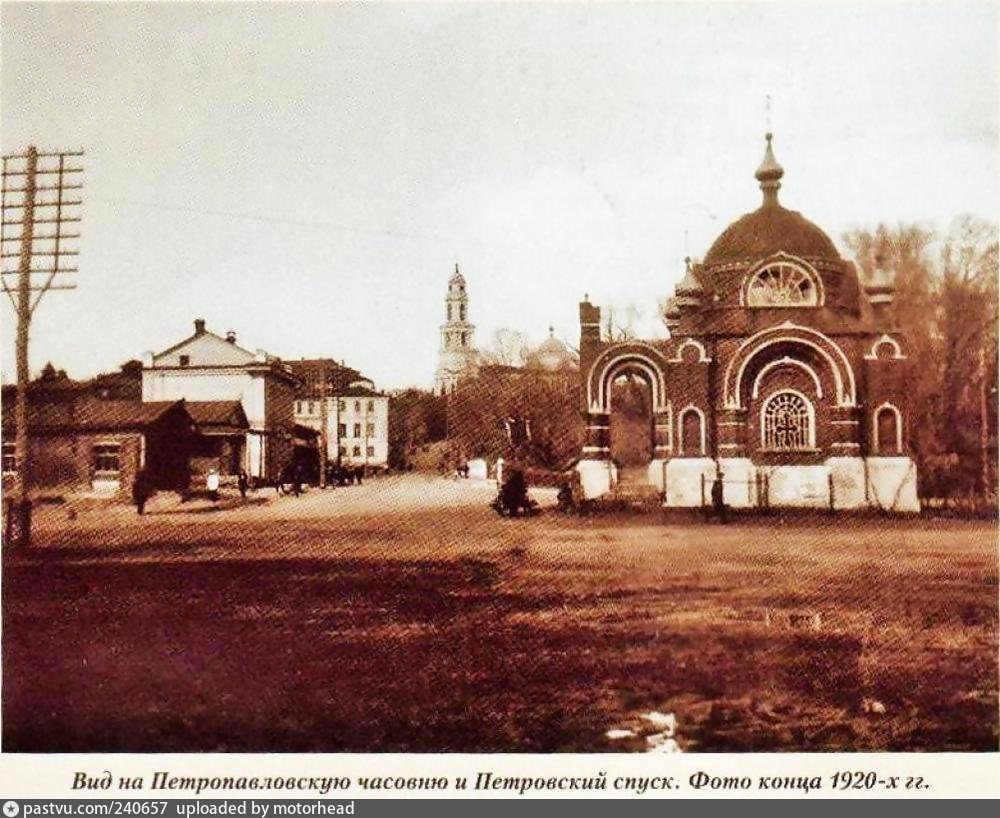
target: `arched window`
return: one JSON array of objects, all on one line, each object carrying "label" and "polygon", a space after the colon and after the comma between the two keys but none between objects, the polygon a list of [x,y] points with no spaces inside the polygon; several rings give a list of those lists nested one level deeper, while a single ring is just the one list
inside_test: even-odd
[{"label": "arched window", "polygon": [[683,410],[680,418],[681,434],[681,455],[690,456],[704,455],[704,439],[703,420],[701,415],[694,407]]},{"label": "arched window", "polygon": [[815,276],[802,266],[786,261],[780,261],[768,265],[755,274],[746,286],[745,295],[745,305],[752,307],[800,307],[817,306],[820,302]]},{"label": "arched window", "polygon": [[762,447],[768,450],[789,451],[800,450],[813,448],[815,439],[812,404],[800,393],[788,390],[775,393],[766,400],[761,411],[761,433]]},{"label": "arched window", "polygon": [[876,411],[875,420],[875,450],[877,454],[884,455],[898,454],[902,452],[900,428],[900,417],[897,409],[890,404],[884,404]]}]

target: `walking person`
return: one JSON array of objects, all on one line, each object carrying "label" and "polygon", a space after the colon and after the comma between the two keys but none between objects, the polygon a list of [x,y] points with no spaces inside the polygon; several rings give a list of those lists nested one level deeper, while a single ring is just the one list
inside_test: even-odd
[{"label": "walking person", "polygon": [[245,470],[241,470],[238,477],[238,489],[243,500],[246,500],[249,483],[248,477]]}]

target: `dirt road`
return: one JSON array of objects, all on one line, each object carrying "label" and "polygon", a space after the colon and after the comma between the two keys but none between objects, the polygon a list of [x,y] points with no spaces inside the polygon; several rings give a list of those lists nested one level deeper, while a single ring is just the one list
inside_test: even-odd
[{"label": "dirt road", "polygon": [[[37,515],[37,550],[4,562],[3,750],[644,751],[644,712],[675,713],[678,743],[685,751],[773,749],[997,749],[997,529],[991,524],[822,517],[783,521],[777,517],[728,526],[664,520],[661,516],[569,518],[550,512],[529,520],[501,520],[489,508],[493,484],[409,476],[214,510],[158,497],[142,519],[131,508],[46,508]],[[610,741],[610,728],[634,729],[636,737]]]}]

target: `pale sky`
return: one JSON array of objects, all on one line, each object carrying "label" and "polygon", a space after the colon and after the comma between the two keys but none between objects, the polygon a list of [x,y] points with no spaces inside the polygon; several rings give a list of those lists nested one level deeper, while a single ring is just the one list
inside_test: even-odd
[{"label": "pale sky", "polygon": [[[86,149],[79,290],[47,294],[32,325],[32,370],[49,360],[75,377],[88,376],[186,337],[198,316],[220,334],[235,328],[241,344],[288,358],[327,356],[344,359],[386,388],[433,384],[447,279],[457,260],[467,278],[477,342],[484,347],[498,327],[512,327],[542,341],[550,324],[571,343],[578,337],[577,304],[585,292],[598,304],[634,304],[646,313],[645,330],[662,334],[655,308],[682,275],[685,252],[700,258],[724,226],[760,203],[753,173],[762,156],[766,95],[771,95],[775,153],[786,170],[780,199],[824,228],[836,242],[851,227],[917,221],[941,229],[963,212],[993,217],[997,196],[997,6],[992,3],[869,3],[585,3],[27,4],[2,3],[1,143],[5,154],[28,146]],[[13,375],[13,310],[5,298],[2,365],[5,382]]]}]

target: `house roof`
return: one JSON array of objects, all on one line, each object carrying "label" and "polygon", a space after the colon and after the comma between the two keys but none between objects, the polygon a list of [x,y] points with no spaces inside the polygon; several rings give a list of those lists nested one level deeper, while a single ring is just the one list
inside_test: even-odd
[{"label": "house roof", "polygon": [[217,434],[221,433],[230,434],[239,433],[247,429],[249,425],[241,401],[237,400],[228,401],[185,401],[185,408],[200,432]]},{"label": "house roof", "polygon": [[201,338],[210,337],[224,344],[229,344],[232,348],[241,352],[246,356],[252,359],[254,357],[254,353],[240,346],[233,341],[229,341],[224,337],[217,334],[209,330],[203,328],[196,331],[182,340],[159,352],[154,353],[154,361],[179,350],[192,342]]},{"label": "house roof", "polygon": [[384,395],[376,390],[360,385],[354,385],[338,392],[338,397],[384,397]]},{"label": "house roof", "polygon": [[[117,431],[142,430],[157,422],[174,409],[184,405],[184,400],[145,403],[131,400],[103,400],[88,396],[83,396],[74,402],[60,403],[43,403],[29,406],[29,428],[40,431]],[[3,428],[6,435],[15,430],[13,412],[9,410],[3,412]]]},{"label": "house roof", "polygon": [[216,424],[241,424],[246,426],[247,422],[241,401],[237,400],[221,401],[185,401],[185,406],[189,414],[197,425]]},{"label": "house roof", "polygon": [[332,359],[301,359],[286,362],[303,386],[300,390],[300,397],[318,397],[321,382],[325,376],[327,396],[356,396],[352,390],[369,390],[363,393],[359,392],[358,396],[370,394],[374,396],[380,394],[371,388],[371,381],[354,368],[346,366]]}]

